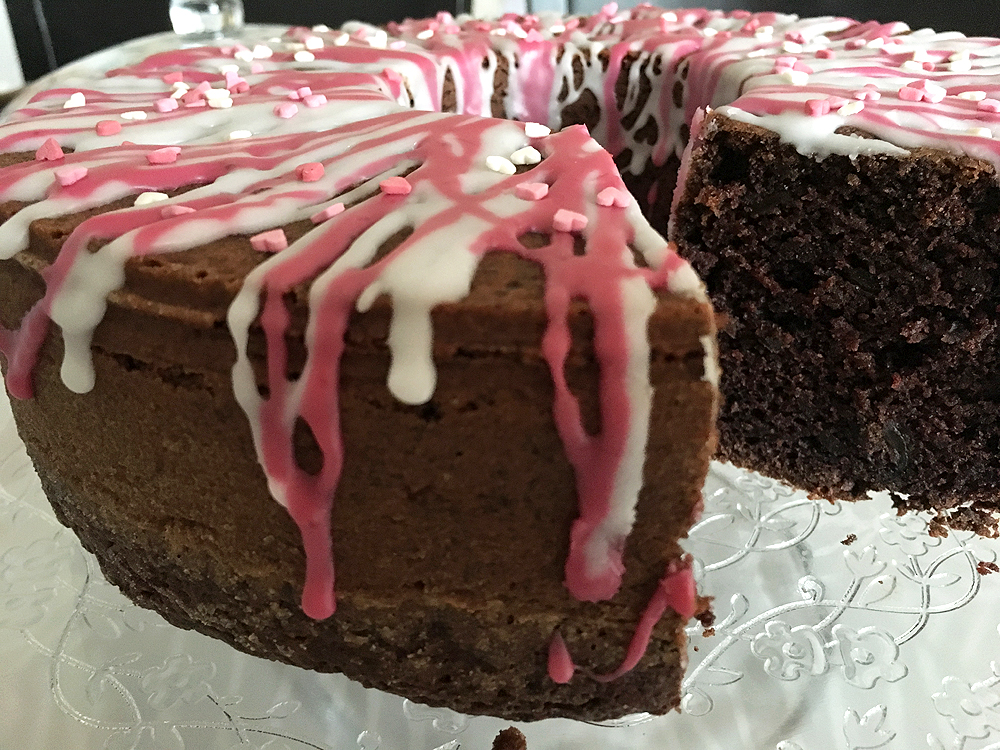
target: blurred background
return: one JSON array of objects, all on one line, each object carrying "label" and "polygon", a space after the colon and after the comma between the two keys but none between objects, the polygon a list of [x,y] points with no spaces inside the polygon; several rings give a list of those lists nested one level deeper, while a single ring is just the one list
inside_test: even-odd
[{"label": "blurred background", "polygon": [[[0,94],[15,88],[81,56],[134,37],[171,29],[166,0],[0,0]],[[247,23],[325,24],[333,26],[354,18],[374,23],[431,15],[440,10],[475,13],[490,16],[509,12],[536,12],[544,10],[585,13],[598,9],[606,0],[367,0],[363,3],[338,3],[327,0],[245,0],[245,14]],[[994,0],[763,0],[707,0],[689,3],[724,9],[771,10],[810,15],[842,15],[864,20],[903,20],[913,28],[929,26],[938,30],[958,30],[970,35],[1000,36],[1000,2]],[[679,7],[680,3],[661,2],[662,7]],[[619,1],[623,8],[633,3],[628,0]]]}]

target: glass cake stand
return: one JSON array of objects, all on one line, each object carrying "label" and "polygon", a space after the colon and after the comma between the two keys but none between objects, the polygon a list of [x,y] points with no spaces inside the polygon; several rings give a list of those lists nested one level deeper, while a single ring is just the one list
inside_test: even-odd
[{"label": "glass cake stand", "polygon": [[[717,622],[711,632],[692,625],[682,710],[664,717],[634,716],[598,725],[554,719],[520,726],[533,750],[699,750],[745,748],[860,750],[868,748],[994,750],[1000,747],[1000,575],[986,575],[1000,550],[1000,543],[957,532],[944,539],[928,536],[926,520],[918,515],[897,516],[884,496],[857,505],[814,501],[769,479],[716,463],[705,488],[706,511],[688,541],[701,591],[714,597]],[[510,722],[425,707],[333,675],[321,675],[247,656],[204,636],[173,628],[152,612],[135,607],[102,578],[94,558],[53,517],[12,423],[8,401],[0,400],[0,746],[36,750],[66,747],[82,750],[489,750],[496,734]]]}]

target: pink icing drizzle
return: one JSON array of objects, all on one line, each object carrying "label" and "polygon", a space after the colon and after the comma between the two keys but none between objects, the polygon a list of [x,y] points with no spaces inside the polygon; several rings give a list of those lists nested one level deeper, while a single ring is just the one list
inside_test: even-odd
[{"label": "pink icing drizzle", "polygon": [[[609,682],[619,678],[634,668],[646,652],[655,627],[667,610],[671,609],[686,621],[697,613],[697,600],[695,584],[690,564],[679,565],[673,562],[668,565],[667,572],[658,584],[657,588],[642,614],[622,662],[619,667],[609,673],[592,675],[592,678],[600,682]],[[553,681],[559,684],[568,683],[576,669],[566,644],[558,630],[550,641],[548,661],[548,674]]]}]

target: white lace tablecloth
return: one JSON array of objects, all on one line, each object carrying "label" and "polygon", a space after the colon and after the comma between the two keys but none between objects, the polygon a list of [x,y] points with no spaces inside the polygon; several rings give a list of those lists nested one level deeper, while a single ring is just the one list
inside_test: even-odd
[{"label": "white lace tablecloth", "polygon": [[[706,512],[688,542],[702,591],[715,597],[716,624],[712,633],[693,625],[682,712],[662,717],[635,716],[600,726],[555,719],[521,726],[532,750],[865,749],[996,750],[1000,745],[1000,575],[986,575],[1000,544],[961,533],[934,539],[920,516],[897,517],[884,497],[858,504],[815,502],[768,479],[716,464],[706,487]],[[135,607],[102,578],[94,560],[52,516],[3,400],[0,404],[0,748],[15,750],[306,750],[486,750],[507,722],[424,707],[332,675],[320,675],[242,655],[222,643],[171,627],[153,613]]]}]

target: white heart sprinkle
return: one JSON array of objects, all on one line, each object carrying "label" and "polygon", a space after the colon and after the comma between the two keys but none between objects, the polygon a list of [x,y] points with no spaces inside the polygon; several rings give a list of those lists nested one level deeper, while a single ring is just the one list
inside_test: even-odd
[{"label": "white heart sprinkle", "polygon": [[865,105],[863,101],[856,100],[846,103],[837,110],[837,114],[841,116],[848,116],[856,114],[862,111]]},{"label": "white heart sprinkle", "polygon": [[809,80],[809,75],[805,71],[795,70],[784,70],[780,75],[785,80],[795,86],[803,86],[807,84]]},{"label": "white heart sprinkle", "polygon": [[143,206],[167,200],[169,200],[169,196],[167,194],[159,192],[143,192],[135,199],[134,206]]},{"label": "white heart sprinkle", "polygon": [[515,165],[531,165],[538,164],[541,160],[541,155],[538,150],[531,146],[526,146],[512,153],[509,160]]},{"label": "white heart sprinkle", "polygon": [[526,136],[530,138],[540,138],[545,137],[551,134],[551,129],[548,127],[542,124],[534,122],[526,122],[524,125],[524,131]]},{"label": "white heart sprinkle", "polygon": [[517,172],[515,165],[507,158],[497,155],[492,155],[487,157],[486,161],[486,165],[490,170],[507,175],[513,175]]}]

